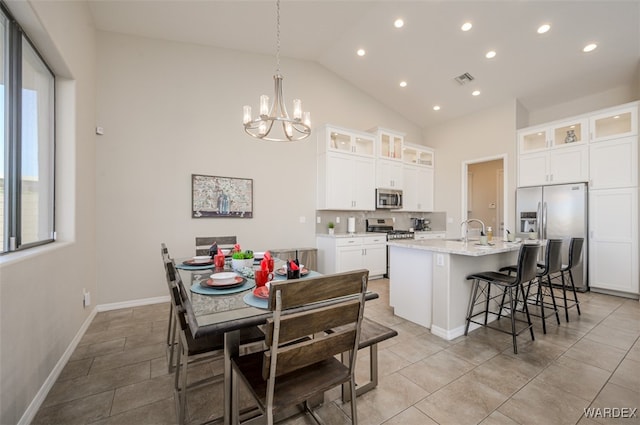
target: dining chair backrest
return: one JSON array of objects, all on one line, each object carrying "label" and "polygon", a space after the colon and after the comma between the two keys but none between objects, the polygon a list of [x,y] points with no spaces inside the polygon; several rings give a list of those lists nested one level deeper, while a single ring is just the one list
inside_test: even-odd
[{"label": "dining chair backrest", "polygon": [[542,275],[547,275],[561,271],[562,265],[562,239],[548,239],[545,250],[545,260]]},{"label": "dining chair backrest", "polygon": [[567,269],[571,269],[576,266],[580,262],[582,254],[584,242],[584,238],[572,238],[570,242],[569,248],[568,265]]},{"label": "dining chair backrest", "polygon": [[518,257],[517,268],[516,283],[521,283],[528,282],[536,278],[537,274],[537,258],[540,247],[538,244],[523,244],[520,249]]},{"label": "dining chair backrest", "polygon": [[196,237],[195,240],[196,251],[196,255],[208,255],[211,246],[215,241],[220,249],[233,249],[237,241],[237,236],[214,236],[212,237]]},{"label": "dining chair backrest", "polygon": [[[265,342],[269,348],[263,355],[262,379],[269,380],[268,387],[272,392],[276,377],[311,365],[344,352],[356,353],[364,307],[365,294],[368,281],[368,269],[304,279],[295,279],[271,283],[268,308],[274,313],[267,321],[265,328]],[[353,372],[355,357],[353,353],[349,363],[349,373]],[[341,327],[339,331],[324,334],[324,331]]]},{"label": "dining chair backrest", "polygon": [[164,262],[166,262],[170,257],[168,251],[168,249],[165,243],[161,243],[161,255]]}]

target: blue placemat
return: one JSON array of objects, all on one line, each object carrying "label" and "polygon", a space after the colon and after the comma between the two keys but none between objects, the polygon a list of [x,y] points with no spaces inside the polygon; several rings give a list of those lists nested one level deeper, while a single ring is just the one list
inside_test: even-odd
[{"label": "blue placemat", "polygon": [[192,266],[184,264],[180,263],[182,264],[175,265],[177,269],[190,270],[200,270],[213,269],[215,266],[213,264],[209,265],[196,266]]},{"label": "blue placemat", "polygon": [[223,289],[219,289],[206,287],[202,286],[198,281],[191,286],[190,290],[195,293],[203,295],[226,295],[240,292],[251,289],[255,286],[255,282],[253,280],[245,279],[245,282],[241,285],[235,287]]},{"label": "blue placemat", "polygon": [[268,308],[268,299],[264,299],[256,297],[253,293],[254,292],[249,292],[243,296],[243,301],[247,304],[253,307],[254,307],[267,310]]}]

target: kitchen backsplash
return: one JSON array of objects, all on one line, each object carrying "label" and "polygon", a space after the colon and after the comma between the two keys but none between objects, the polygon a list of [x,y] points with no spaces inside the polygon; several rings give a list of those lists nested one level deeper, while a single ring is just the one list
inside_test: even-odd
[{"label": "kitchen backsplash", "polygon": [[[349,217],[355,217],[355,227],[356,233],[362,233],[366,232],[366,219],[379,218],[395,218],[394,230],[407,230],[412,227],[411,218],[424,218],[431,221],[429,225],[432,231],[446,231],[446,212],[417,213],[388,211],[354,211],[332,210],[316,210],[316,218],[320,218],[320,223],[316,222],[316,233],[327,233],[327,224],[332,221],[335,225],[335,233],[340,234],[347,233],[347,222]],[[337,219],[339,217],[339,224]]]}]

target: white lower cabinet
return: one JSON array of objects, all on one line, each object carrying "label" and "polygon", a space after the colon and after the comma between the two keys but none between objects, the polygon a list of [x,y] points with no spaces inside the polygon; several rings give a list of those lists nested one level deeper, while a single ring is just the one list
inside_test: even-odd
[{"label": "white lower cabinet", "polygon": [[360,269],[368,269],[370,278],[377,276],[383,276],[386,272],[386,235],[381,235],[367,236],[341,237],[318,236],[317,239],[319,272],[326,274],[337,273]]},{"label": "white lower cabinet", "polygon": [[589,282],[591,289],[602,289],[633,294],[639,294],[639,266],[640,260],[638,246],[638,188],[624,188],[620,189],[590,190],[589,195]]}]

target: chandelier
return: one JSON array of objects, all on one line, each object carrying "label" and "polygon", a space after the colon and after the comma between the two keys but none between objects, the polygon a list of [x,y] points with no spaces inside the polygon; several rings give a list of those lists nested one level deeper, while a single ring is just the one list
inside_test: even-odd
[{"label": "chandelier", "polygon": [[265,95],[260,95],[259,115],[253,120],[251,106],[245,105],[243,109],[243,121],[245,132],[253,137],[264,140],[282,142],[303,140],[311,134],[310,121],[310,112],[302,112],[301,99],[293,99],[293,118],[289,116],[286,109],[282,89],[282,83],[283,77],[280,73],[280,0],[277,0],[277,45],[276,56],[277,68],[274,77],[274,87],[275,97],[269,109],[269,97]]}]

